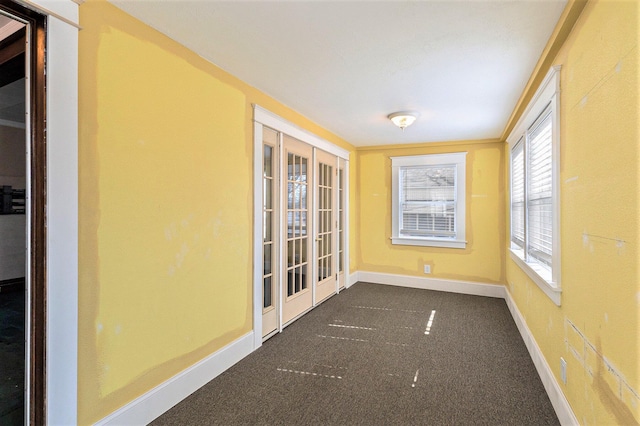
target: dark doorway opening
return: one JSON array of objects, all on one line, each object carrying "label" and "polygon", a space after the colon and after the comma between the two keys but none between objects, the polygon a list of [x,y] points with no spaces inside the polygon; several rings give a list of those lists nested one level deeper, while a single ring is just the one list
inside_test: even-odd
[{"label": "dark doorway opening", "polygon": [[34,11],[8,0],[0,0],[0,320],[0,419],[0,424],[46,424],[45,401],[46,380],[45,359],[46,278],[45,191],[46,164],[45,125],[46,121],[45,66],[46,18]]}]

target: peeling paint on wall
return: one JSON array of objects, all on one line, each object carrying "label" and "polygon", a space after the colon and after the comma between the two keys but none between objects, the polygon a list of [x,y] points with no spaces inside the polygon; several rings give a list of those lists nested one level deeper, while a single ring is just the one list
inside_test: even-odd
[{"label": "peeling paint on wall", "polygon": [[[569,319],[565,319],[565,344],[567,349],[580,366],[588,379],[587,383],[594,387],[602,402],[611,412],[621,424],[627,425],[638,424],[633,415],[633,411],[637,410],[640,405],[640,394],[629,383],[620,372],[602,353],[602,346],[599,340],[594,344],[586,338],[583,332]],[[585,398],[590,398],[585,391]]]}]

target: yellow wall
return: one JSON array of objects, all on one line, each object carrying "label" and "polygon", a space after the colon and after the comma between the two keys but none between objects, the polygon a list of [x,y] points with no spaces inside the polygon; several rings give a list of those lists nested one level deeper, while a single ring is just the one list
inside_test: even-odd
[{"label": "yellow wall", "polygon": [[79,171],[80,175],[79,248],[79,342],[78,417],[81,425],[97,421],[201,359],[252,330],[252,306],[253,102],[344,148],[353,149],[349,144],[214,66],[108,3],[89,1],[80,7],[79,75]]},{"label": "yellow wall", "polygon": [[[507,275],[508,287],[577,417],[581,424],[637,424],[640,420],[640,347],[640,293],[638,240],[640,211],[639,204],[640,177],[638,171],[639,158],[638,97],[638,2],[593,1],[587,4],[574,29],[553,62],[561,66],[561,218],[562,306],[558,307],[507,257]],[[567,360],[567,385],[560,381],[560,356]]]},{"label": "yellow wall", "polygon": [[[561,125],[562,265],[562,307],[556,307],[508,257],[506,172],[508,161],[503,143],[479,141],[361,149],[356,153],[348,143],[221,70],[109,4],[91,1],[81,5],[79,105],[80,109],[79,314],[79,421],[83,424],[94,422],[251,330],[252,205],[252,102],[257,104],[338,145],[351,150],[351,272],[356,270],[420,276],[425,262],[433,266],[430,277],[506,284],[558,379],[560,356],[568,361],[568,384],[562,388],[582,424],[628,424],[639,421],[640,357],[638,250],[640,186],[638,136],[638,2],[593,2],[588,5],[554,63],[562,64]],[[467,250],[391,246],[391,156],[452,152],[467,151]]]},{"label": "yellow wall", "polygon": [[[500,284],[504,283],[505,234],[504,191],[504,144],[490,141],[421,144],[416,146],[368,148],[358,150],[358,188],[359,222],[357,248],[357,264],[359,271],[363,271]],[[391,244],[392,213],[391,208],[391,157],[398,156],[446,153],[467,151],[466,188],[466,236],[468,243],[466,249],[451,249],[395,245]],[[431,275],[424,275],[424,264],[431,264]]]}]

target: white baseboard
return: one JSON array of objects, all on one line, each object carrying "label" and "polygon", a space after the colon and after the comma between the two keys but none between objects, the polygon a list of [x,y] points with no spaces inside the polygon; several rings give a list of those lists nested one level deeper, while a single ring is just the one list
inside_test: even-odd
[{"label": "white baseboard", "polygon": [[348,276],[348,280],[346,284],[346,288],[348,288],[350,287],[357,282],[358,282],[359,272],[357,271]]},{"label": "white baseboard", "polygon": [[506,288],[502,285],[495,285],[472,282],[431,278],[380,273],[363,271],[357,272],[359,281],[380,284],[393,285],[397,286],[458,293],[498,298],[505,298]]},{"label": "white baseboard", "polygon": [[[165,412],[192,393],[254,351],[254,333],[250,332],[213,354],[183,371],[96,423],[98,425],[120,425],[147,424]],[[347,288],[359,281],[378,284],[382,284],[499,298],[505,299],[510,312],[528,350],[561,424],[573,426],[579,424],[559,384],[510,294],[504,286],[462,281],[417,277],[361,271],[350,274],[346,284]]]},{"label": "white baseboard", "polygon": [[556,413],[561,424],[567,426],[580,425],[568,402],[548,363],[536,342],[534,337],[527,325],[525,320],[515,303],[509,292],[505,290],[505,300],[513,318],[526,346]]},{"label": "white baseboard", "polygon": [[253,332],[250,332],[206,358],[183,371],[99,421],[95,425],[136,425],[147,424],[165,412],[195,391],[251,353],[254,349],[254,339]]}]

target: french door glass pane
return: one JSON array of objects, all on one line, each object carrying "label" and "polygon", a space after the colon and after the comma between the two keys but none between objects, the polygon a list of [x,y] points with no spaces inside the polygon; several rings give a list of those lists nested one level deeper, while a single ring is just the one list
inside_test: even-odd
[{"label": "french door glass pane", "polygon": [[339,243],[338,270],[339,272],[343,272],[344,266],[343,267],[344,261],[344,234],[343,230],[344,216],[344,191],[343,170],[339,168],[338,173],[338,189],[339,193],[338,202],[338,221]]},{"label": "french door glass pane", "polygon": [[264,148],[264,164],[263,169],[264,176],[272,177],[272,155],[273,149],[270,145],[265,145]]},{"label": "french door glass pane", "polygon": [[287,186],[287,272],[287,297],[293,296],[307,288],[306,276],[307,272],[307,243],[308,185],[307,181],[308,161],[305,157],[292,153],[287,153],[287,160],[288,179]]},{"label": "french door glass pane", "polygon": [[271,276],[268,277],[265,277],[263,281],[263,308],[268,308],[273,305],[271,304],[273,303],[272,298],[272,285],[273,285]]},{"label": "french door glass pane", "polygon": [[273,307],[274,281],[273,277],[275,254],[273,247],[274,224],[273,220],[274,196],[273,178],[274,164],[274,148],[272,144],[277,144],[278,133],[272,129],[264,128],[263,133],[263,215],[262,219],[263,223],[263,309]]},{"label": "french door glass pane", "polygon": [[318,266],[318,281],[321,281],[331,276],[332,272],[331,261],[332,257],[331,235],[333,228],[331,223],[332,213],[332,205],[331,200],[333,192],[333,167],[327,164],[319,163],[318,172],[318,239],[317,248],[318,258],[317,262]]}]

